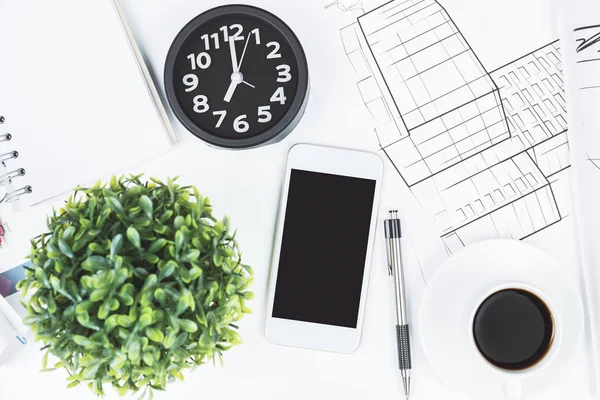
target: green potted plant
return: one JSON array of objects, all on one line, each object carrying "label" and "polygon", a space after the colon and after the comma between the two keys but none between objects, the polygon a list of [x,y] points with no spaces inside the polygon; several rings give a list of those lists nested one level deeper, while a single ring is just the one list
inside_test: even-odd
[{"label": "green potted plant", "polygon": [[[96,395],[103,395],[108,383],[122,395],[140,390],[163,390],[172,378],[182,379],[184,370],[221,357],[224,351],[241,342],[235,322],[250,311],[245,304],[254,295],[247,290],[252,281],[252,269],[242,263],[240,250],[227,218],[220,220],[213,217],[211,203],[192,186],[181,187],[171,178],[166,184],[154,178],[143,184],[140,175],[111,179],[109,184],[98,184],[90,188],[77,188],[64,207],[47,219],[48,231],[32,240],[31,260],[33,264],[19,285],[25,297],[29,292],[27,324],[31,326],[36,339],[44,343],[43,369],[65,368],[68,372],[69,388],[85,382]],[[60,359],[52,368],[47,368],[49,354]]]}]

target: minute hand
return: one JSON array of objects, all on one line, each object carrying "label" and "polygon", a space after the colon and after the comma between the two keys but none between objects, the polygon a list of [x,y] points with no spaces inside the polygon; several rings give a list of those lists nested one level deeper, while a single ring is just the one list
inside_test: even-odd
[{"label": "minute hand", "polygon": [[232,65],[232,69],[234,73],[239,71],[239,67],[238,65],[236,52],[235,41],[232,37],[229,41],[230,46],[230,50]]},{"label": "minute hand", "polygon": [[246,52],[246,51],[251,34],[252,33],[249,33],[245,43],[241,58],[238,67],[238,72],[241,68],[241,66],[243,62]]}]

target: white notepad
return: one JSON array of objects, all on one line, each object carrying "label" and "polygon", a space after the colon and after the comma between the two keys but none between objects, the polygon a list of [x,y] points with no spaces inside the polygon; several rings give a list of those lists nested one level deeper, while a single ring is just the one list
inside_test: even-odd
[{"label": "white notepad", "polygon": [[0,126],[0,133],[10,132],[14,139],[7,143],[0,143],[0,154],[15,150],[19,151],[19,159],[5,163],[8,170],[21,167],[26,169],[26,176],[14,182],[15,186],[32,185],[33,192],[25,203],[34,204],[69,190],[79,184],[86,184],[166,151],[171,143],[158,115],[111,1],[106,0],[0,0],[0,115],[5,116],[6,122]]}]

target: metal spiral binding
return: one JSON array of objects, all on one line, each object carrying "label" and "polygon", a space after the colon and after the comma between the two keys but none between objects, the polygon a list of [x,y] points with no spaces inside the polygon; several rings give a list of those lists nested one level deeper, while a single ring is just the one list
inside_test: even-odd
[{"label": "metal spiral binding", "polygon": [[8,183],[14,179],[14,178],[24,176],[26,172],[24,168],[20,168],[3,174],[0,174],[0,185],[2,185]]},{"label": "metal spiral binding", "polygon": [[[19,153],[15,150],[6,153],[0,154],[0,186],[3,185],[7,188],[7,192],[0,200],[0,204],[5,203],[11,203],[17,200],[21,197],[33,193],[33,188],[28,185],[13,190],[13,180],[20,177],[25,176],[26,172],[24,168],[19,168],[6,172],[7,167],[5,162],[19,158]],[[14,138],[10,133],[2,133],[0,136],[0,143],[9,142]],[[6,121],[5,117],[0,115],[0,126]]]},{"label": "metal spiral binding", "polygon": [[0,205],[2,203],[11,203],[17,200],[22,196],[30,194],[33,192],[33,188],[28,185],[23,187],[7,193],[0,201]]}]

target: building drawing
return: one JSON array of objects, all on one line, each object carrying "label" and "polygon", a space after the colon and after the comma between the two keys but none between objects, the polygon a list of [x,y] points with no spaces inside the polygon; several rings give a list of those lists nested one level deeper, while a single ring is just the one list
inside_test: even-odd
[{"label": "building drawing", "polygon": [[444,8],[435,0],[394,0],[360,16],[356,22],[340,30],[344,49],[358,77],[358,89],[374,121],[380,146],[426,212],[435,223],[448,252],[452,253],[467,244],[485,238],[526,238],[560,221],[563,217],[554,196],[553,185],[560,172],[569,167],[569,145],[567,139],[566,107],[559,43],[553,42],[493,71],[487,70]]}]

